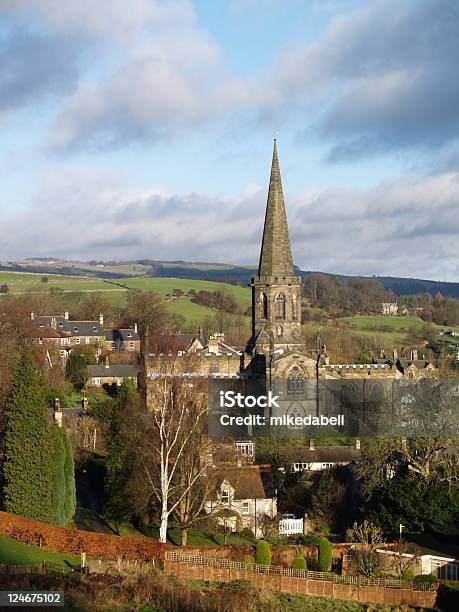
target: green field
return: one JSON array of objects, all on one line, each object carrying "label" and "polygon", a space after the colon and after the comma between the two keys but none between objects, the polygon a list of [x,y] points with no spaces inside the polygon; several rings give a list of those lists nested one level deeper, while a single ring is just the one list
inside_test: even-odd
[{"label": "green field", "polygon": [[[428,324],[418,317],[413,315],[401,316],[388,316],[378,315],[368,316],[358,315],[356,316],[343,318],[358,336],[367,338],[378,337],[382,338],[393,346],[402,346],[407,340],[408,332],[409,328],[421,328]],[[438,330],[438,334],[443,329],[449,328],[432,323],[432,327]],[[391,330],[382,330],[383,326],[385,328],[391,328]],[[447,341],[456,342],[452,338]],[[459,331],[459,327],[452,327]]]},{"label": "green field", "polygon": [[[129,290],[151,291],[160,294],[166,301],[174,289],[181,289],[185,294],[191,290],[198,292],[202,290],[211,291],[222,289],[232,294],[238,301],[243,311],[251,304],[251,294],[249,288],[230,285],[212,281],[208,281],[168,278],[125,278],[113,280],[106,280],[98,278],[64,276],[60,275],[8,272],[0,271],[0,284],[7,284],[9,291],[7,295],[49,293],[53,288],[66,293],[73,292],[100,292],[110,300],[116,308],[121,308],[125,306]],[[168,311],[185,317],[187,325],[197,325],[206,318],[213,315],[213,310],[194,303],[186,295],[168,301]],[[42,283],[42,276],[47,276],[48,282]]]},{"label": "green field", "polygon": [[80,557],[70,554],[66,554],[48,551],[41,548],[29,545],[6,537],[0,536],[0,564],[16,564],[20,565],[25,564],[37,564],[43,561],[58,564],[75,567],[80,565]]}]

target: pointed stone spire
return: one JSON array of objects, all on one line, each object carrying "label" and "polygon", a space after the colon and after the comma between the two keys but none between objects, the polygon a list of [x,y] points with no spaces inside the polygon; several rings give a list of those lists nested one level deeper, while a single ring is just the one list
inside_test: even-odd
[{"label": "pointed stone spire", "polygon": [[274,146],[270,180],[265,219],[258,274],[261,277],[271,276],[276,277],[294,276],[293,265],[283,193],[277,151],[276,139],[274,139]]}]

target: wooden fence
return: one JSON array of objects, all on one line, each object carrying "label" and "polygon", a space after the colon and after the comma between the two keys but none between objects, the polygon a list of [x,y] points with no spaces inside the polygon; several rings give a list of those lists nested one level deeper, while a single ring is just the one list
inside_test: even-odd
[{"label": "wooden fence", "polygon": [[371,603],[405,604],[431,607],[435,604],[437,584],[424,583],[420,585],[394,578],[370,579],[360,576],[343,576],[328,572],[320,572],[287,568],[277,566],[247,565],[242,562],[235,562],[229,560],[181,553],[180,551],[165,551],[164,573],[204,580],[218,580],[222,581],[245,580],[252,582],[255,586],[283,592],[311,595]]}]

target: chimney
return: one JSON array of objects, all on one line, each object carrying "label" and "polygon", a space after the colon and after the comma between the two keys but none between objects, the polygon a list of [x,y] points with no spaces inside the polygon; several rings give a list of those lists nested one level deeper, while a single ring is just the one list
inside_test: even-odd
[{"label": "chimney", "polygon": [[418,358],[418,351],[415,349],[411,349],[411,359],[412,361],[416,361]]},{"label": "chimney", "polygon": [[34,320],[34,312],[31,312],[30,315],[31,320]]},{"label": "chimney", "polygon": [[65,320],[69,320],[69,313],[70,312],[66,311],[64,313],[64,318]]},{"label": "chimney", "polygon": [[62,427],[62,413],[59,398],[55,398],[54,401],[54,420],[56,424],[60,427]]},{"label": "chimney", "polygon": [[361,445],[360,440],[359,438],[356,438],[355,443],[355,448],[356,450],[360,450],[361,449]]},{"label": "chimney", "polygon": [[103,313],[100,313],[99,316],[99,323],[102,327],[104,323],[104,318]]},{"label": "chimney", "polygon": [[138,333],[138,324],[136,323],[134,323],[134,332],[137,333]]},{"label": "chimney", "polygon": [[393,351],[393,357],[394,361],[397,361],[398,357],[398,352],[396,348],[394,348]]},{"label": "chimney", "polygon": [[198,336],[201,337],[203,336],[203,330],[202,326],[199,326],[198,331]]},{"label": "chimney", "polygon": [[82,407],[83,414],[87,412],[88,405],[88,401],[87,397],[82,397],[81,401]]},{"label": "chimney", "polygon": [[56,330],[57,328],[57,322],[55,317],[52,317],[51,320],[51,327]]},{"label": "chimney", "polygon": [[309,439],[309,450],[315,450],[315,443],[314,439]]},{"label": "chimney", "polygon": [[105,368],[108,369],[109,369],[110,365],[109,363],[109,359],[108,356],[106,356],[105,361]]}]

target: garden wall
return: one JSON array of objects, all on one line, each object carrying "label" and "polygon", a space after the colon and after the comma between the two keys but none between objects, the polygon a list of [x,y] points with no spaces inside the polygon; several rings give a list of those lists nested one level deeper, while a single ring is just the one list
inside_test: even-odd
[{"label": "garden wall", "polygon": [[436,590],[417,591],[400,582],[400,587],[370,586],[357,579],[353,581],[349,578],[337,576],[337,580],[319,579],[320,572],[307,572],[306,575],[312,576],[317,575],[317,579],[300,576],[301,571],[284,569],[279,567],[268,567],[254,566],[254,570],[247,570],[244,563],[225,562],[214,563],[212,558],[194,557],[187,555],[182,556],[179,552],[170,551],[165,554],[164,569],[165,574],[178,576],[208,581],[216,580],[226,582],[241,580],[249,581],[256,587],[260,589],[268,589],[280,592],[299,594],[370,603],[433,607],[436,599]]}]

